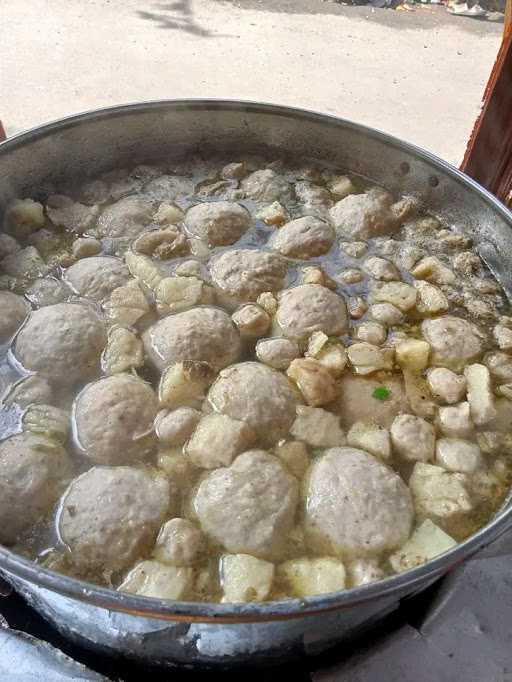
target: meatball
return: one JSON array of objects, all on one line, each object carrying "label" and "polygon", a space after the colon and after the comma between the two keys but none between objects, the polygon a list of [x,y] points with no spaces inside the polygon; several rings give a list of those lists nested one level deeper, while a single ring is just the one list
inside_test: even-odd
[{"label": "meatball", "polygon": [[298,391],[284,375],[277,371],[257,362],[243,362],[223,370],[210,389],[207,399],[214,409],[235,419],[248,423],[254,430],[261,441],[266,444],[273,444],[287,434],[295,418],[296,405],[301,402]]},{"label": "meatball", "polygon": [[72,296],[72,292],[66,284],[62,281],[52,277],[37,278],[28,289],[25,294],[28,299],[37,307],[42,307],[59,303],[64,302]]},{"label": "meatball", "polygon": [[158,322],[143,333],[143,340],[147,355],[156,367],[161,370],[173,363],[188,361],[207,361],[218,370],[236,361],[239,355],[241,346],[239,334],[236,327],[229,316],[221,309],[203,306],[191,309],[174,315],[169,315]]},{"label": "meatball", "polygon": [[86,386],[79,394],[74,405],[74,411],[76,438],[86,457],[99,464],[124,464],[146,456],[151,442],[145,437],[151,432],[158,407],[156,396],[149,384],[134,376],[127,374],[120,374],[101,379]]},{"label": "meatball", "polygon": [[152,471],[123,466],[117,467],[95,466],[72,481],[62,499],[57,516],[57,526],[60,537],[70,550],[73,563],[80,569],[96,571],[101,570],[116,571],[127,567],[150,550],[158,530],[165,518],[170,504],[170,494],[169,483],[164,475]]},{"label": "meatball", "polygon": [[432,364],[458,370],[481,354],[483,348],[481,335],[477,327],[469,321],[453,316],[443,316],[439,318],[424,320],[421,326],[423,337],[430,343],[432,351]]},{"label": "meatball", "polygon": [[288,182],[271,169],[266,169],[253,172],[241,182],[241,188],[247,197],[254,200],[269,203],[283,199],[289,198],[291,192],[291,188]]},{"label": "meatball", "polygon": [[24,321],[30,310],[30,306],[24,298],[8,291],[0,291],[0,343],[4,343],[10,340]]},{"label": "meatball", "polygon": [[280,297],[276,318],[278,324],[284,336],[297,341],[304,340],[314,332],[321,331],[329,336],[340,335],[346,331],[348,318],[345,301],[339,295],[320,285],[314,284],[303,284],[285,291]]},{"label": "meatball", "polygon": [[96,232],[98,237],[121,238],[134,238],[140,234],[151,223],[153,215],[153,211],[151,203],[142,199],[127,197],[116,202],[105,208],[98,220]]},{"label": "meatball", "polygon": [[400,547],[408,538],[412,528],[413,510],[411,496],[406,485],[394,471],[364,451],[351,448],[332,448],[314,462],[309,472],[306,488],[306,503],[305,522],[306,538],[312,549],[350,559],[376,556]]},{"label": "meatball", "polygon": [[[344,373],[338,381],[338,398],[330,408],[339,415],[342,427],[349,429],[354,423],[361,421],[372,421],[378,425],[386,428],[390,427],[396,415],[401,412],[407,412],[409,409],[403,382],[399,376],[391,375],[382,380],[367,377],[355,376],[349,373]],[[374,394],[377,388],[385,388],[389,392],[384,400],[377,399]]]},{"label": "meatball", "polygon": [[400,457],[406,461],[429,461],[434,459],[436,435],[434,426],[418,416],[407,414],[400,414],[395,419],[391,427],[391,439],[394,450]]},{"label": "meatball", "polygon": [[285,256],[293,258],[304,259],[322,255],[329,251],[334,241],[335,235],[334,229],[324,221],[312,216],[307,216],[290,221],[274,233],[268,243],[271,248]]},{"label": "meatball", "polygon": [[279,291],[284,285],[287,269],[287,263],[278,255],[256,250],[242,249],[235,249],[227,251],[215,259],[211,264],[210,269],[213,282],[220,291],[236,301],[255,301],[259,295],[265,292]]},{"label": "meatball", "polygon": [[82,259],[67,269],[63,278],[77,294],[96,302],[102,302],[117,288],[126,284],[129,278],[129,270],[118,258],[98,256]]},{"label": "meatball", "polygon": [[300,350],[298,345],[293,341],[283,338],[269,338],[258,341],[256,345],[256,355],[259,361],[276,369],[281,369],[286,370],[292,361],[300,356]]},{"label": "meatball", "polygon": [[9,544],[17,541],[19,534],[29,528],[50,510],[58,497],[62,480],[70,475],[71,470],[68,458],[62,447],[56,443],[45,438],[26,433],[9,437],[0,443],[0,513],[2,520],[0,531],[0,542]]},{"label": "meatball", "polygon": [[83,380],[95,374],[99,368],[100,355],[106,343],[106,332],[104,324],[92,307],[82,304],[60,303],[42,308],[33,312],[17,336],[14,347],[14,353],[17,359],[26,369],[40,374],[57,384],[70,385],[79,380]]},{"label": "meatball", "polygon": [[363,194],[352,194],[338,201],[329,211],[331,219],[337,232],[344,237],[357,240],[364,240],[381,235],[390,233],[397,225],[396,217],[390,208],[393,197],[386,192],[375,189]]},{"label": "meatball", "polygon": [[188,210],[185,217],[185,227],[192,236],[206,240],[213,246],[230,245],[237,241],[250,226],[251,220],[249,212],[243,207],[233,202],[221,201],[197,204]]},{"label": "meatball", "polygon": [[278,459],[261,450],[250,450],[238,456],[230,467],[217,469],[208,475],[199,486],[193,503],[196,514],[205,533],[231,553],[246,553],[263,559],[276,557],[282,554],[288,534],[293,526],[298,497],[298,485],[296,479],[284,470]]}]

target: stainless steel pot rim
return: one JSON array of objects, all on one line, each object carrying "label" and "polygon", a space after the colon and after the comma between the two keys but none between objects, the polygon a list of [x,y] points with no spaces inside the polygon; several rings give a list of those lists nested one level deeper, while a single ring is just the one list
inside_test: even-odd
[{"label": "stainless steel pot rim", "polygon": [[[306,615],[353,607],[376,598],[411,589],[429,579],[434,579],[454,568],[470,556],[489,544],[509,529],[512,524],[512,506],[503,508],[485,527],[451,550],[419,567],[371,584],[334,593],[301,599],[245,604],[218,604],[198,602],[174,602],[122,593],[69,577],[44,568],[4,547],[0,547],[0,569],[14,576],[69,597],[111,610],[157,619],[175,621],[242,623],[300,618]],[[249,101],[208,99],[188,99],[184,100],[161,100],[128,104],[94,110],[63,118],[15,135],[0,144],[0,164],[2,155],[19,146],[66,128],[77,126],[87,121],[104,119],[153,109],[196,110],[251,112],[315,120],[324,125],[354,129],[385,142],[423,160],[477,193],[512,226],[512,213],[492,195],[473,180],[445,161],[416,146],[372,128],[333,116],[303,109]]]}]

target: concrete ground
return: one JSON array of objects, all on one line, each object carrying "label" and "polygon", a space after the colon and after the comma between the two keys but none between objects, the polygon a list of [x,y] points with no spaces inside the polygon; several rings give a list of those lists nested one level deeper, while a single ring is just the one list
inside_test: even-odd
[{"label": "concrete ground", "polygon": [[452,162],[460,162],[471,127],[478,113],[481,96],[499,46],[502,25],[449,15],[442,6],[418,6],[414,13],[345,6],[320,0],[178,0],[174,3],[137,0],[0,0],[0,115],[9,134],[69,114],[98,107],[140,100],[189,97],[237,98],[287,104],[335,114],[374,126],[427,148]]}]

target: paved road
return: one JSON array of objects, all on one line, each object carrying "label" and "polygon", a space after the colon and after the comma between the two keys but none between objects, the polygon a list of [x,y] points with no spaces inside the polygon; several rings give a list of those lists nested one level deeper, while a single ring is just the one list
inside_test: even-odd
[{"label": "paved road", "polygon": [[481,95],[500,42],[501,25],[448,15],[441,7],[426,6],[413,13],[344,6],[320,0],[179,0],[172,2],[128,0],[0,0],[0,113],[10,134],[48,120],[95,107],[138,100],[181,97],[221,97],[257,100],[301,106],[350,118],[400,136],[429,149],[452,162],[459,161],[479,106]]}]

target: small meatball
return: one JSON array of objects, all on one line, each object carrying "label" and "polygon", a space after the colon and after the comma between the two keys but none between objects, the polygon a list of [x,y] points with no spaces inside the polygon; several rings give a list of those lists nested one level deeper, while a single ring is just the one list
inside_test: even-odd
[{"label": "small meatball", "polygon": [[[355,376],[346,372],[339,380],[339,388],[338,399],[331,409],[339,414],[342,427],[348,429],[357,421],[372,421],[385,428],[389,428],[397,413],[410,411],[404,388],[403,380],[399,376],[391,375],[381,380],[359,376]],[[386,396],[383,400],[379,398],[377,388],[386,390]]]},{"label": "small meatball", "polygon": [[117,258],[101,256],[97,256],[81,260],[67,269],[64,275],[64,280],[77,294],[99,303],[105,300],[116,289],[126,284],[129,278],[128,268]]},{"label": "small meatball", "polygon": [[245,162],[232,162],[223,167],[221,171],[221,176],[226,179],[236,179],[240,180],[247,175],[247,170]]},{"label": "small meatball", "polygon": [[291,362],[300,356],[300,350],[298,345],[293,341],[283,338],[269,338],[258,341],[256,345],[256,355],[259,361],[275,369],[286,370],[289,366]]},{"label": "small meatball", "polygon": [[152,430],[153,422],[157,412],[157,399],[150,385],[134,376],[126,374],[120,374],[101,379],[86,386],[79,394],[74,404],[76,439],[85,456],[94,462],[106,464],[123,464],[146,457],[150,445],[145,438]]},{"label": "small meatball", "polygon": [[46,206],[46,212],[51,222],[57,227],[65,229],[80,235],[86,233],[94,227],[100,209],[96,206],[88,206],[74,201],[68,197],[63,195],[53,195],[48,198]]},{"label": "small meatball", "polygon": [[161,405],[171,408],[176,408],[181,406],[200,407],[205,396],[216,375],[214,368],[208,362],[194,361],[186,361],[170,365],[162,374],[159,386],[159,401]]},{"label": "small meatball", "polygon": [[488,368],[493,378],[500,382],[512,382],[512,357],[507,353],[500,351],[485,353],[484,359],[484,363]]},{"label": "small meatball", "polygon": [[494,403],[490,373],[487,367],[481,364],[473,364],[467,366],[464,370],[467,386],[467,399],[469,404],[471,417],[474,424],[481,426],[491,421],[495,418],[497,413]]},{"label": "small meatball", "polygon": [[411,271],[411,273],[416,279],[425,280],[433,284],[437,284],[441,285],[445,284],[449,285],[455,283],[457,278],[454,273],[437,258],[432,256],[428,256],[419,261]]},{"label": "small meatball", "polygon": [[106,333],[104,324],[93,309],[86,305],[61,303],[42,308],[31,313],[27,321],[17,336],[14,347],[14,353],[18,361],[28,370],[39,373],[53,382],[62,385],[71,385],[77,381],[85,380],[97,373],[101,354],[106,342]]},{"label": "small meatball", "polygon": [[297,439],[303,441],[316,448],[327,448],[345,445],[345,435],[340,426],[339,417],[323,409],[297,405],[297,416],[290,430],[291,435]]},{"label": "small meatball", "polygon": [[256,218],[263,221],[265,224],[278,227],[284,224],[290,218],[286,210],[280,203],[277,201],[265,207],[256,213]]},{"label": "small meatball", "polygon": [[440,438],[436,444],[436,464],[441,466],[450,471],[470,474],[483,467],[484,462],[482,456],[479,446],[474,443],[460,439],[452,438]]},{"label": "small meatball", "polygon": [[190,566],[194,564],[200,556],[204,548],[204,539],[201,532],[193,523],[186,519],[182,518],[175,518],[166,522],[162,527],[157,538],[153,555],[158,561],[175,566]]},{"label": "small meatball", "polygon": [[223,603],[243,603],[266,600],[270,593],[274,576],[274,565],[267,561],[245,554],[222,555],[220,566],[220,576],[224,595],[222,599]]},{"label": "small meatball", "polygon": [[6,232],[16,238],[23,239],[44,226],[45,220],[43,207],[40,203],[28,198],[26,199],[17,199],[8,206],[5,212],[4,219],[4,228]]},{"label": "small meatball", "polygon": [[368,250],[368,246],[366,242],[362,241],[351,241],[349,242],[341,242],[340,249],[346,254],[352,258],[358,259],[362,257]]},{"label": "small meatball", "polygon": [[415,512],[419,520],[430,519],[448,532],[457,528],[462,517],[473,509],[473,504],[469,492],[469,478],[464,474],[447,472],[444,468],[417,461],[410,479],[409,485],[413,500]]},{"label": "small meatball", "polygon": [[140,234],[134,241],[131,248],[137,253],[164,260],[189,253],[190,249],[187,238],[182,234],[176,226],[171,225],[163,229],[151,230]]},{"label": "small meatball", "polygon": [[51,510],[58,497],[63,480],[71,474],[71,467],[66,453],[60,444],[49,439],[28,432],[8,438],[0,443],[0,511],[2,522],[0,529],[0,541],[5,544],[16,543],[21,533],[30,528]]},{"label": "small meatball", "polygon": [[377,560],[367,559],[357,559],[348,563],[347,570],[351,587],[355,587],[365,585],[383,579],[385,575]]},{"label": "small meatball", "polygon": [[240,337],[236,327],[228,315],[221,309],[206,306],[192,309],[165,317],[145,331],[142,336],[147,356],[157,369],[162,370],[170,364],[187,361],[206,361],[216,368],[220,369],[236,361],[241,349]]},{"label": "small meatball", "polygon": [[410,338],[397,343],[395,347],[395,354],[397,363],[401,368],[415,372],[421,372],[429,365],[430,346],[427,342],[417,339]]},{"label": "small meatball", "polygon": [[133,239],[143,232],[152,221],[153,213],[152,203],[143,199],[131,197],[126,197],[119,200],[105,208],[98,219],[96,231],[97,237],[107,237],[111,239]]},{"label": "small meatball", "polygon": [[158,413],[155,422],[155,432],[159,441],[167,445],[176,446],[183,445],[189,438],[192,434],[201,417],[201,413],[199,411],[189,407],[182,407],[172,411],[163,410]]},{"label": "small meatball", "polygon": [[432,349],[432,365],[447,367],[456,371],[462,369],[466,364],[480,355],[482,351],[482,341],[478,328],[466,320],[452,316],[444,316],[437,318],[422,321],[421,329],[424,337],[430,344]]},{"label": "small meatball", "polygon": [[347,196],[356,192],[356,189],[352,181],[349,176],[343,175],[341,176],[335,176],[329,181],[328,186],[330,191],[333,195],[339,199],[341,199]]},{"label": "small meatball", "polygon": [[86,238],[82,237],[74,240],[72,247],[72,254],[78,259],[85,258],[98,255],[102,251],[101,241],[91,237]]},{"label": "small meatball", "polygon": [[233,244],[250,228],[251,220],[249,212],[242,206],[236,203],[224,201],[200,203],[187,210],[184,222],[188,233],[197,238],[207,240],[211,246],[224,246]]},{"label": "small meatball", "polygon": [[144,363],[144,351],[142,341],[132,332],[124,328],[114,326],[109,330],[107,344],[102,354],[101,363],[104,373],[108,375],[121,373],[142,367]]},{"label": "small meatball", "polygon": [[460,402],[466,394],[466,380],[464,376],[460,376],[446,368],[432,368],[427,373],[427,379],[428,385],[433,396],[437,399],[448,404],[452,404]]},{"label": "small meatball", "polygon": [[259,295],[265,292],[271,292],[280,290],[284,284],[287,271],[287,262],[279,255],[256,250],[242,249],[235,249],[226,251],[214,259],[210,267],[211,274],[214,285],[224,294],[235,301],[255,301]]},{"label": "small meatball", "polygon": [[316,360],[309,358],[297,359],[292,361],[287,371],[288,376],[295,381],[307,404],[311,406],[316,407],[332,402],[337,396],[336,382],[329,370]]},{"label": "small meatball", "polygon": [[265,169],[253,172],[241,182],[241,188],[246,197],[254,200],[269,203],[284,200],[290,197],[291,193],[291,188],[288,182],[274,171],[270,169]]},{"label": "small meatball", "polygon": [[200,484],[194,500],[194,509],[205,533],[231,553],[247,553],[260,558],[271,559],[282,554],[288,533],[293,526],[298,497],[298,481],[282,467],[278,459],[261,450],[250,450],[237,457],[229,468],[222,468],[212,471]]},{"label": "small meatball", "polygon": [[0,234],[0,261],[6,257],[15,253],[21,249],[20,245],[15,238],[7,234]]},{"label": "small meatball", "polygon": [[269,247],[287,257],[301,259],[306,259],[325,254],[330,250],[335,238],[334,229],[324,221],[312,216],[306,216],[291,221],[272,235],[268,243]]},{"label": "small meatball", "polygon": [[173,276],[171,277],[165,277],[160,281],[155,290],[156,307],[159,315],[182,312],[200,304],[212,304],[215,296],[213,288],[205,284],[202,280],[195,277],[187,277]]},{"label": "small meatball", "polygon": [[372,291],[371,298],[373,303],[389,303],[393,305],[403,312],[411,310],[416,304],[417,292],[411,285],[401,282],[388,282],[382,284],[376,285]]},{"label": "small meatball", "polygon": [[347,350],[347,356],[356,374],[365,375],[373,373],[382,370],[390,370],[393,368],[394,348],[381,348],[365,342],[351,344]]},{"label": "small meatball", "polygon": [[214,410],[249,424],[263,443],[271,445],[287,434],[295,417],[296,405],[301,402],[300,395],[291,382],[281,373],[258,362],[244,362],[222,370],[208,393],[208,400]]},{"label": "small meatball", "polygon": [[389,561],[393,570],[397,573],[414,568],[443,553],[456,546],[457,542],[429,519],[425,519],[415,530],[407,542],[394,554],[389,557]]},{"label": "small meatball", "polygon": [[356,329],[355,333],[357,338],[361,341],[369,343],[373,345],[381,345],[386,340],[387,332],[385,327],[381,324],[377,322],[362,322]]},{"label": "small meatball", "polygon": [[212,469],[230,465],[235,457],[252,446],[255,440],[255,434],[252,428],[247,424],[223,414],[214,413],[205,416],[200,420],[185,449],[187,456],[194,465],[201,468]]},{"label": "small meatball", "polygon": [[129,572],[117,589],[122,592],[126,592],[142,596],[170,600],[184,600],[190,596],[193,588],[194,578],[193,569],[185,567],[175,567],[156,561],[145,560],[139,563]]},{"label": "small meatball", "polygon": [[338,233],[344,237],[359,240],[366,240],[383,234],[387,234],[395,229],[397,225],[396,217],[390,209],[392,198],[388,193],[381,190],[372,190],[363,194],[352,194],[338,201],[329,211],[331,219]]},{"label": "small meatball", "polygon": [[406,541],[411,531],[413,516],[412,502],[408,488],[395,472],[364,451],[351,448],[332,448],[314,461],[309,472],[306,490],[305,532],[309,546],[316,551],[325,552],[348,559],[372,557],[396,549]]},{"label": "small meatball", "polygon": [[386,326],[395,326],[403,324],[405,321],[405,317],[401,310],[391,303],[378,303],[371,306],[369,313],[372,319]]},{"label": "small meatball", "polygon": [[352,425],[347,434],[347,444],[352,447],[363,450],[385,462],[389,462],[391,458],[391,440],[389,431],[383,427],[378,425],[371,421],[358,421]]},{"label": "small meatball", "polygon": [[45,276],[48,272],[50,268],[43,260],[35,247],[29,246],[7,256],[1,261],[0,266],[3,274],[21,280],[23,284],[30,283],[37,278]]},{"label": "small meatball", "polygon": [[52,277],[37,278],[27,290],[25,295],[30,302],[37,307],[42,307],[64,302],[72,296],[72,292],[65,283]]},{"label": "small meatball", "polygon": [[154,216],[154,221],[160,225],[176,225],[184,220],[184,213],[179,207],[174,204],[166,202],[162,202]]},{"label": "small meatball", "polygon": [[349,315],[353,319],[359,319],[366,313],[368,309],[368,305],[362,297],[357,296],[355,297],[349,297],[347,301],[347,307]]},{"label": "small meatball", "polygon": [[0,343],[5,343],[9,341],[19,329],[26,318],[30,311],[30,306],[24,298],[8,291],[0,291]]},{"label": "small meatball", "polygon": [[64,494],[57,513],[57,525],[60,537],[70,550],[73,563],[81,569],[115,571],[128,567],[135,560],[149,551],[168,511],[170,500],[169,484],[165,475],[150,470],[121,466],[117,467],[95,466],[75,479]]},{"label": "small meatball", "polygon": [[285,337],[299,341],[305,339],[316,331],[322,331],[329,336],[336,336],[345,332],[348,325],[346,305],[343,298],[323,286],[311,284],[305,284],[287,290],[279,297],[279,305],[276,315],[277,322]]},{"label": "small meatball", "polygon": [[418,293],[416,307],[419,313],[423,315],[433,315],[446,312],[449,308],[449,303],[448,299],[442,291],[438,287],[421,280],[413,283]]},{"label": "small meatball", "polygon": [[468,402],[462,402],[458,404],[439,408],[438,417],[439,426],[444,435],[451,437],[459,437],[464,438],[469,436],[473,433],[474,427],[470,414],[470,407]]},{"label": "small meatball", "polygon": [[7,395],[2,397],[2,401],[5,406],[10,406],[16,403],[21,409],[26,409],[29,405],[36,404],[42,404],[51,405],[54,400],[54,395],[52,387],[45,378],[34,375],[36,374],[24,378],[12,385]]},{"label": "small meatball", "polygon": [[232,319],[239,331],[242,338],[254,339],[265,335],[269,330],[271,323],[270,317],[266,311],[256,304],[247,304],[238,310],[232,315]]},{"label": "small meatball", "polygon": [[400,457],[406,461],[419,461],[426,462],[434,459],[436,436],[434,427],[422,418],[408,414],[401,414],[395,418],[391,427],[391,439],[394,450]]},{"label": "small meatball", "polygon": [[372,256],[365,260],[363,267],[366,272],[371,275],[374,279],[386,281],[400,280],[401,279],[399,271],[393,263],[383,258]]},{"label": "small meatball", "polygon": [[279,444],[275,449],[275,454],[290,472],[299,479],[303,478],[310,464],[310,459],[307,447],[303,442],[297,441],[286,441]]},{"label": "small meatball", "polygon": [[344,589],[346,575],[343,563],[338,559],[331,557],[317,557],[313,558],[304,558],[292,559],[279,565],[277,574],[286,587],[286,591],[296,597],[303,597],[336,592]]},{"label": "small meatball", "polygon": [[139,283],[135,280],[130,280],[127,285],[119,287],[112,292],[108,301],[104,303],[105,312],[111,323],[123,326],[132,326],[150,311],[150,307],[147,299]]}]

